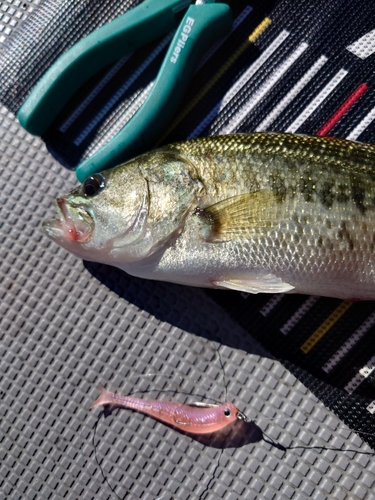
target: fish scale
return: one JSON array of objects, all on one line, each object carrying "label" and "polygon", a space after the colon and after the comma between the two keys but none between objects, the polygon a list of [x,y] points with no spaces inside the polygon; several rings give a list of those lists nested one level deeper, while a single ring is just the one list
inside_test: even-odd
[{"label": "fish scale", "polygon": [[[279,292],[304,293],[350,299],[375,299],[375,262],[374,255],[375,233],[375,146],[330,138],[271,133],[254,133],[202,138],[169,145],[136,158],[125,164],[90,178],[64,198],[64,211],[60,211],[58,219],[43,224],[47,235],[77,255],[87,259],[114,265],[133,275],[196,286],[232,289],[253,293]],[[92,223],[83,241],[74,241],[67,228],[84,226],[78,221],[85,209]],[[92,185],[96,182],[99,188],[93,192]],[[116,200],[116,211],[112,206],[112,200]]]}]

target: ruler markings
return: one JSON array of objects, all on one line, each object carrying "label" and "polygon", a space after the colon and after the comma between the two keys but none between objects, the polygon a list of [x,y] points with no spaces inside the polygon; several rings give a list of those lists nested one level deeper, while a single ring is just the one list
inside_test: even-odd
[{"label": "ruler markings", "polygon": [[324,102],[335,89],[338,86],[348,73],[348,70],[340,69],[336,74],[310,103],[302,112],[293,122],[287,129],[286,132],[290,132],[293,133],[297,131],[320,105]]},{"label": "ruler markings", "polygon": [[146,69],[151,63],[161,52],[172,39],[173,33],[171,33],[162,40],[147,58],[139,67],[123,84],[111,98],[103,106],[98,112],[78,135],[75,139],[73,143],[77,146],[79,146],[96,126],[104,117],[117,103],[131,86]]},{"label": "ruler markings", "polygon": [[317,60],[314,64],[305,74],[293,87],[276,106],[261,123],[257,126],[256,131],[265,131],[274,121],[281,113],[294,99],[320,70],[329,59],[323,55]]},{"label": "ruler markings", "polygon": [[235,132],[247,115],[263,98],[276,84],[307,49],[309,44],[303,42],[274,70],[272,74],[252,95],[244,104],[236,114],[229,122],[228,124],[221,128],[218,132],[221,134],[227,134]]},{"label": "ruler markings", "polygon": [[363,94],[368,88],[367,84],[361,83],[350,95],[320,129],[316,133],[317,136],[323,136],[327,135],[330,131],[355,103]]},{"label": "ruler markings", "polygon": [[334,367],[338,364],[359,341],[366,333],[375,323],[375,310],[359,327],[333,355],[322,367],[323,371],[327,373],[331,372]]},{"label": "ruler markings", "polygon": [[244,42],[223,65],[205,86],[190,102],[172,122],[167,130],[159,140],[156,145],[162,144],[164,140],[191,111],[202,99],[212,87],[216,84],[229,68],[241,55],[249,46],[252,43],[262,34],[271,23],[271,19],[266,17],[255,29]]},{"label": "ruler markings", "polygon": [[272,297],[260,310],[259,312],[265,317],[270,313],[285,296],[284,294],[276,294],[272,296]]},{"label": "ruler markings", "polygon": [[368,405],[366,409],[372,414],[375,414],[375,400],[373,401]]},{"label": "ruler markings", "polygon": [[222,111],[225,107],[249,80],[263,65],[269,58],[274,53],[290,34],[287,30],[283,30],[267,48],[262,53],[256,60],[225,94],[221,100],[216,104],[206,116],[191,133],[187,138],[190,139],[197,137],[214,119],[220,111]]},{"label": "ruler markings", "polygon": [[232,27],[231,31],[224,37],[213,45],[206,53],[202,58],[198,66],[195,71],[196,74],[200,69],[214,54],[227,39],[238,27],[250,13],[253,10],[251,6],[246,6],[244,10],[240,13],[234,21]]},{"label": "ruler markings", "polygon": [[373,357],[367,362],[365,366],[360,369],[356,374],[348,383],[344,388],[349,394],[352,394],[366,378],[368,378],[370,374],[374,371],[375,367],[375,356],[371,356]]},{"label": "ruler markings", "polygon": [[307,340],[301,347],[300,349],[306,354],[322,339],[331,328],[341,317],[352,305],[352,302],[344,300],[340,304],[332,313],[319,327]]},{"label": "ruler markings", "polygon": [[347,137],[347,139],[352,140],[357,140],[358,138],[373,121],[375,118],[375,108],[374,106],[359,123],[350,133]]},{"label": "ruler markings", "polygon": [[292,329],[302,318],[313,306],[320,298],[316,296],[310,296],[298,309],[280,329],[281,332],[286,336]]},{"label": "ruler markings", "polygon": [[59,129],[64,134],[68,129],[82,113],[87,107],[96,97],[100,92],[107,84],[118,72],[124,65],[133,53],[131,53],[124,57],[119,60],[106,74],[95,87],[78,106],[62,124]]},{"label": "ruler markings", "polygon": [[357,40],[350,45],[345,48],[351,52],[358,57],[363,60],[375,53],[375,28],[373,30],[367,33]]}]

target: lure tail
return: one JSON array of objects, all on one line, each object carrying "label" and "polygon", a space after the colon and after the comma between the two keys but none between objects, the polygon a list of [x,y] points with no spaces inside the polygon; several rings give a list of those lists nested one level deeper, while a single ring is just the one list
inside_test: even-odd
[{"label": "lure tail", "polygon": [[100,395],[94,402],[91,406],[91,408],[98,406],[102,406],[113,405],[113,393],[107,390],[102,384],[98,384],[97,388],[100,392]]}]

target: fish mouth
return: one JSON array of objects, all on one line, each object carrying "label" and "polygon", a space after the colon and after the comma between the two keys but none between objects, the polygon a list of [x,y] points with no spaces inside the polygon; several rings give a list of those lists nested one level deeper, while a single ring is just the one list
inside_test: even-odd
[{"label": "fish mouth", "polygon": [[48,236],[54,240],[84,243],[88,242],[92,235],[94,227],[94,220],[85,207],[78,205],[72,205],[63,198],[58,198],[56,201],[56,207],[58,214],[58,218],[45,221],[42,225],[42,228]]}]

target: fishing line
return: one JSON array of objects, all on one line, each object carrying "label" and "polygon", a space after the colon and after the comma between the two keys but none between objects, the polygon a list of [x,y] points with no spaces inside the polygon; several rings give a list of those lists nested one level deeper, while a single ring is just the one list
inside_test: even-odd
[{"label": "fishing line", "polygon": [[[126,391],[127,395],[138,394],[149,394],[155,392],[159,394],[171,393],[176,394],[181,394],[192,397],[192,395],[199,399],[212,401],[216,404],[221,404],[221,401],[213,397],[209,397],[205,394],[198,394],[189,392],[182,390],[182,384],[186,378],[179,375],[154,373],[150,372],[151,373],[133,375],[126,378],[126,382],[133,380],[138,381],[143,378],[155,378],[152,384],[157,385],[160,379],[164,379],[169,380],[178,378],[180,382],[175,380],[171,381],[171,385],[176,387],[169,389],[165,387],[141,389],[134,388],[130,391]],[[99,415],[94,427],[93,438],[93,443],[96,461],[103,477],[106,483],[119,500],[123,500],[111,485],[109,480],[106,476],[99,460],[97,447],[98,443],[95,443],[95,437],[100,419],[105,413],[104,409]],[[192,477],[200,465],[202,461],[207,455],[209,446],[206,446],[188,435],[191,439],[204,448],[198,451],[197,448],[195,451],[201,455],[193,470],[188,475]],[[215,479],[215,473],[219,465],[220,458],[222,454],[223,450],[219,450],[219,455],[215,469],[204,490],[199,496],[201,499],[210,488],[211,481]],[[212,383],[207,383],[193,380],[193,383],[212,392],[213,387],[217,387]],[[124,498],[130,496],[134,498],[140,498],[127,488]],[[160,495],[154,500],[161,500],[169,493],[166,491]],[[196,479],[196,486],[202,483]],[[178,463],[172,464],[178,468]],[[179,435],[184,435],[184,433],[180,433],[176,431]],[[223,368],[222,362],[220,359],[222,368]],[[225,387],[225,393],[228,393]]]},{"label": "fishing line", "polygon": [[[274,440],[271,436],[268,436],[263,430],[262,432],[263,436],[262,437],[263,441],[270,444],[276,448],[282,451],[287,451],[287,448],[282,445]],[[268,439],[267,441],[264,437],[265,435]]]},{"label": "fishing line", "polygon": [[220,364],[222,369],[223,377],[223,382],[225,394],[225,400],[228,401],[228,391],[226,378],[224,366],[220,351],[220,346],[221,348],[222,344],[219,344],[219,345],[216,349],[219,359]]},{"label": "fishing line", "polygon": [[[194,384],[208,391],[210,395],[198,393],[187,392],[182,387],[183,383],[187,378],[179,375],[171,374],[148,373],[146,374],[134,375],[130,377],[127,377],[127,381],[140,378],[153,377],[169,379],[176,378],[181,380],[182,384],[177,384],[177,381],[172,381],[170,385],[175,385],[175,389],[157,388],[150,388],[142,390],[140,389],[134,389],[127,395],[132,395],[156,392],[163,393],[169,393],[174,392],[177,394],[182,394],[187,396],[191,396],[199,398],[205,401],[209,401],[218,404],[222,404],[221,398],[222,394],[216,396],[217,398],[212,396],[212,391],[218,389],[217,384],[204,382],[200,380],[194,380],[189,375],[189,380]],[[225,387],[223,392],[227,401],[227,388]],[[224,381],[225,379],[225,373],[224,375]]]},{"label": "fishing line", "polygon": [[[219,343],[219,345],[215,347],[219,360],[222,371],[223,382],[225,397],[225,401],[228,401],[228,390],[224,366],[220,351],[220,347],[223,345]],[[220,464],[220,460],[223,454],[224,450],[223,448],[220,453],[214,470],[212,476],[207,485],[205,489],[202,493],[199,498],[199,500],[203,499],[205,494],[208,492],[211,487],[211,483],[213,483],[215,479],[216,473],[216,472],[219,468]]]},{"label": "fishing line", "polygon": [[[275,448],[280,450],[284,452],[291,451],[294,456],[299,460],[303,460],[302,455],[296,454],[293,450],[299,449],[306,450],[333,451],[337,452],[352,453],[356,454],[365,455],[375,456],[375,452],[363,451],[356,449],[346,449],[342,447],[338,448],[325,446],[311,445],[302,446],[302,445],[289,446],[285,446],[280,443],[266,433],[265,431],[261,430],[263,435],[262,440]],[[264,420],[275,420],[284,419],[290,421],[290,417],[288,420],[286,417],[277,417],[275,418],[267,418]],[[341,426],[336,429],[349,430]],[[308,418],[304,423],[309,422]],[[374,435],[371,433],[364,433],[367,434]],[[343,438],[340,436],[341,440]],[[334,432],[333,430],[330,431]]]},{"label": "fishing line", "polygon": [[[169,393],[185,395],[189,397],[194,396],[203,400],[212,400],[219,404],[223,402],[205,394],[189,392],[183,389],[183,383],[187,380],[184,376],[172,374],[163,374],[150,372],[126,377],[127,382],[134,380],[139,381],[146,378],[154,378],[152,385],[159,385],[161,380],[168,380],[170,388],[164,384],[162,387],[142,389],[133,388],[130,394],[156,392],[160,394]],[[284,453],[290,451],[299,461],[303,460],[303,456],[298,454],[293,450],[316,450],[317,452],[328,451],[342,452],[375,456],[375,453],[358,449],[338,447],[332,447],[315,445],[307,446],[296,444],[285,446],[261,429],[263,441]],[[248,420],[255,421],[267,420],[275,422],[280,420],[290,422],[294,420],[301,429],[306,429],[305,425],[312,421],[312,416],[308,416],[303,410],[299,409],[301,413],[294,416],[289,415],[269,417],[258,414]],[[123,500],[111,485],[109,480],[106,476],[99,460],[97,446],[95,440],[98,424],[104,412],[101,412],[94,427],[93,444],[95,452],[95,458],[105,482],[117,499]],[[202,492],[196,497],[202,500],[215,482],[217,473],[220,468],[220,462],[225,449],[219,449],[213,472]],[[215,346],[218,362],[222,371],[223,388],[219,391],[228,400],[228,381],[226,377],[224,362],[220,351],[221,345]],[[199,453],[200,457],[191,471],[185,472],[190,478],[194,478],[195,472],[199,469],[202,462],[209,452],[208,447],[201,443],[203,449],[199,450],[195,446],[195,451]],[[341,430],[353,433],[374,436],[374,433],[350,430],[350,428],[339,425],[334,429],[320,421],[317,425],[321,429],[327,429],[333,434]],[[189,382],[206,389],[212,393],[213,389],[218,389],[218,385],[212,382],[193,380],[189,376]],[[163,500],[168,494],[168,479],[164,486],[166,490],[156,497],[155,500]],[[130,496],[134,498],[140,498],[127,488],[124,498]],[[195,489],[203,483],[196,479],[193,491],[189,489],[189,494],[193,494]],[[172,463],[178,470],[178,462]],[[321,440],[322,438],[316,435],[312,437]],[[346,440],[339,433],[339,439]],[[308,433],[314,432],[307,428]],[[299,420],[303,415],[303,422]],[[180,486],[185,489],[184,483]]]},{"label": "fishing line", "polygon": [[[375,452],[368,452],[357,449],[333,448],[329,448],[325,446],[303,446],[299,445],[293,446],[285,446],[280,443],[276,442],[273,438],[269,436],[262,429],[262,433],[271,441],[270,444],[280,449],[288,450],[300,448],[303,449],[316,449],[336,451],[347,452],[352,452],[367,455],[375,455]],[[350,429],[349,427],[345,427],[339,424],[335,429],[333,429],[327,425],[322,425],[325,423],[321,422],[317,425],[324,430],[329,430],[333,434],[340,430],[349,432],[351,434],[353,433],[357,435],[360,434],[371,436],[375,436],[375,434],[364,431]],[[274,421],[278,421],[283,420],[289,422],[293,422],[293,417],[289,415],[287,416],[269,417],[265,417],[259,414],[250,419],[255,422],[263,420]],[[305,428],[305,424],[312,422],[312,416],[310,419],[304,415],[305,421],[299,424],[300,428]],[[344,440],[346,439],[339,434],[340,439]],[[314,439],[323,439],[318,437],[317,437]],[[366,442],[362,439],[362,443]]]},{"label": "fishing line", "polygon": [[[153,383],[157,384],[162,379],[169,380],[174,388],[168,389],[165,385],[161,388],[134,389],[129,394],[158,392],[160,394],[168,393],[179,394],[183,394],[187,396],[195,396],[204,400],[210,399],[219,404],[222,402],[203,394],[199,394],[183,391],[182,386],[187,377],[173,374],[152,373],[133,375],[127,378],[127,382],[136,379],[148,378],[155,377]],[[263,441],[277,449],[284,452],[289,451],[299,460],[303,460],[302,455],[298,455],[293,451],[298,449],[305,450],[330,451],[359,454],[375,456],[375,452],[362,451],[358,449],[346,449],[342,447],[333,447],[313,445],[309,446],[296,445],[284,446],[261,429]],[[110,483],[106,476],[99,460],[97,446],[95,442],[95,438],[99,421],[105,412],[102,410],[94,426],[93,443],[95,454],[95,458],[104,479],[106,483],[112,492],[119,500],[123,500],[117,493]],[[221,449],[215,466],[212,475],[209,479],[205,488],[199,496],[199,499],[203,499],[212,486],[216,478],[216,474],[220,467],[220,461],[225,449]],[[219,363],[221,368],[223,381],[223,390],[220,392],[224,393],[226,402],[228,399],[228,381],[226,377],[224,363],[220,351],[221,343],[219,346],[215,347]],[[374,433],[357,430],[353,430],[347,427],[339,425],[334,429],[327,425],[323,427],[323,421],[316,424],[323,429],[327,429],[333,434],[339,430],[343,430],[352,433],[374,436]],[[257,415],[250,419],[252,422],[266,420],[275,422],[281,420],[289,422],[293,421],[293,417],[290,415],[271,417],[265,417],[258,413]],[[203,449],[201,455],[192,472],[188,472],[189,476],[193,477],[201,464],[202,460],[207,456],[208,450]],[[211,391],[218,386],[213,383],[192,380],[192,382]],[[305,428],[305,425],[312,421],[312,417],[309,418],[303,410],[300,410],[305,421],[300,422],[294,417],[300,428]],[[165,491],[154,500],[162,500],[169,492]],[[128,488],[125,497],[130,496],[137,498]],[[345,439],[339,434],[339,439]],[[195,485],[199,485],[198,479]],[[207,449],[209,446],[202,445]]]},{"label": "fishing line", "polygon": [[[228,401],[228,391],[225,370],[223,362],[220,351],[221,344],[215,345],[215,343],[211,343],[215,348],[219,361],[222,372],[223,382],[225,401]],[[216,473],[220,466],[220,460],[223,454],[224,449],[219,450],[219,454],[216,465],[212,473],[212,475],[207,484],[205,488],[199,496],[199,500],[202,500],[206,494],[211,488],[211,485],[214,481],[216,477]],[[194,473],[198,468],[201,462],[208,452],[207,448],[193,471]],[[219,404],[223,402],[217,401],[215,403]],[[200,385],[204,385],[204,383]]]},{"label": "fishing line", "polygon": [[[97,463],[103,477],[103,478],[112,492],[114,493],[119,500],[123,500],[116,492],[112,487],[107,478],[106,475],[105,475],[97,454],[97,447],[95,443],[95,437],[97,429],[98,424],[102,416],[103,416],[105,412],[103,409],[96,420],[93,431],[93,438],[92,440],[94,449],[95,459]],[[102,486],[101,485],[97,483],[95,477],[94,479],[100,488]],[[127,489],[128,493],[130,493],[129,489],[128,491]]]},{"label": "fishing line", "polygon": [[[205,494],[210,490],[211,484],[215,479],[216,471],[218,470],[220,463],[220,459],[223,453],[223,449],[219,454],[218,459],[215,467],[213,471],[212,476],[209,480],[206,486],[206,487],[200,495],[199,500],[203,499]],[[225,372],[221,356],[219,351],[220,345],[220,343],[218,347],[215,346],[216,352],[218,355],[219,360],[222,370],[223,376],[223,380],[225,396],[225,400],[227,401],[227,389],[225,379]],[[197,470],[197,468],[193,471]]]},{"label": "fishing line", "polygon": [[[92,441],[94,449],[95,459],[98,466],[105,482],[111,491],[117,498],[119,500],[125,500],[125,498],[129,496],[136,499],[141,498],[133,493],[126,487],[126,492],[123,498],[120,497],[115,490],[111,485],[103,469],[98,456],[97,449],[97,445],[95,442],[95,438],[99,422],[103,415],[105,415],[105,410],[102,410],[98,416],[95,423],[93,431],[93,437]],[[100,489],[102,485],[98,483],[94,477],[93,479]],[[161,496],[154,499],[156,500],[161,500],[164,494]],[[112,495],[111,496],[113,499]]]},{"label": "fishing line", "polygon": [[[228,401],[228,383],[225,372],[224,365],[220,351],[221,343],[219,346],[215,347],[219,360],[223,375],[223,391],[225,396],[225,400]],[[258,414],[249,418],[250,421],[264,420],[273,421],[285,420],[289,422],[294,418],[286,413],[286,416],[266,417],[262,414]],[[375,433],[358,430],[345,426],[345,427],[339,424],[334,430],[327,425],[323,429],[329,429],[332,433],[339,429],[361,435],[374,437]],[[181,376],[172,374],[168,375],[162,375],[155,373],[148,373],[130,377],[129,380],[138,377],[146,377],[155,376],[159,378],[178,378],[183,382],[186,378]],[[198,384],[204,388],[211,391],[213,387],[217,389],[217,386],[212,383],[208,384],[201,381],[192,381],[197,384]],[[203,399],[212,401],[218,404],[223,402],[219,400],[209,396],[198,394],[193,395]],[[305,420],[300,425],[302,426],[312,421],[312,420],[304,411],[299,409],[299,410],[303,415]],[[192,395],[188,393],[181,390],[181,385],[176,385],[176,393],[187,395]],[[139,393],[157,391],[157,388],[153,390],[143,391],[135,391]],[[159,389],[159,391],[166,392],[171,392],[165,389]],[[349,395],[343,401],[344,404],[350,397]],[[330,394],[335,393],[334,389],[331,389]],[[323,422],[319,424],[322,426]]]},{"label": "fishing line", "polygon": [[298,449],[298,448],[311,450],[312,449],[316,449],[324,451],[335,451],[348,452],[356,454],[367,455],[375,456],[375,452],[369,452],[356,450],[352,449],[332,448],[321,446],[291,446],[289,447],[283,447],[286,451],[289,450]]}]

